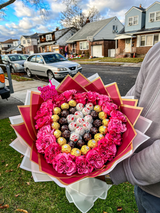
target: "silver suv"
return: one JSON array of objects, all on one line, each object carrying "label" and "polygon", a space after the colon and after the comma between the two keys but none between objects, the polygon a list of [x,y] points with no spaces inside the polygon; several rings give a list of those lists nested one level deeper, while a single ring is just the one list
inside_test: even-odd
[{"label": "silver suv", "polygon": [[4,73],[1,67],[0,68],[0,95],[2,99],[6,99],[10,97],[10,90],[6,87],[5,86],[5,78]]},{"label": "silver suv", "polygon": [[47,75],[50,80],[53,78],[57,79],[61,79],[65,77],[65,76],[69,74],[69,75],[74,76],[77,72],[81,72],[82,70],[82,69],[81,65],[75,62],[68,61],[67,59],[58,53],[36,53],[38,54],[34,54],[27,58],[27,59],[24,64],[24,68],[26,72],[28,77],[31,77],[32,74],[36,75],[45,76],[47,77]]}]

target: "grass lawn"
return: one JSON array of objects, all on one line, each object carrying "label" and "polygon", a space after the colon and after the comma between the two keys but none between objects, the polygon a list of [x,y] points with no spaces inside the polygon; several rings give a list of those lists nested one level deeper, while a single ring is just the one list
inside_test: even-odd
[{"label": "grass lawn", "polygon": [[[23,73],[11,73],[11,77],[13,80],[20,81],[33,81],[33,79],[32,78],[28,78],[21,76],[25,74]],[[8,77],[7,73],[3,74],[6,76],[4,77]]]},{"label": "grass lawn", "polygon": [[143,58],[114,58],[108,57],[105,57],[101,58],[95,58],[89,59],[85,58],[71,59],[68,60],[77,61],[80,63],[80,61],[85,61],[85,62],[89,61],[90,62],[94,61],[105,62],[119,62],[126,63],[124,62],[129,63],[138,63],[143,61]]},{"label": "grass lawn", "polygon": [[[29,213],[81,213],[74,205],[69,203],[65,196],[65,189],[59,187],[53,182],[47,182],[35,183],[30,172],[20,169],[19,166],[22,160],[23,156],[10,147],[9,145],[16,137],[13,129],[11,128],[9,119],[2,119],[0,122],[0,205],[2,202],[2,195],[4,199],[4,204],[8,204],[10,208],[2,209],[0,207],[0,213],[10,213],[19,212],[15,209],[21,209],[25,210]],[[118,212],[125,213],[133,213],[138,212],[137,209],[134,197],[133,186],[128,183],[125,183],[117,186],[113,186],[109,191],[107,199],[105,200],[98,199],[95,203],[94,207],[88,213],[114,213]]]}]

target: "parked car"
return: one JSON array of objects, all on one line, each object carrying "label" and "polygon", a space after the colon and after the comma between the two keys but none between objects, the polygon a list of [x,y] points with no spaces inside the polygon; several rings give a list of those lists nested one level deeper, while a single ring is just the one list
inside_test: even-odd
[{"label": "parked car", "polygon": [[27,56],[20,54],[9,54],[5,55],[2,55],[2,60],[4,64],[8,64],[10,65],[10,69],[12,73],[17,72],[24,72],[24,63],[27,58]]},{"label": "parked car", "polygon": [[10,91],[5,85],[5,78],[4,73],[1,67],[0,68],[0,95],[2,99],[6,99],[10,97]]},{"label": "parked car", "polygon": [[75,62],[68,61],[67,59],[60,54],[58,53],[36,53],[38,54],[34,54],[27,58],[27,59],[24,64],[24,68],[26,72],[28,77],[31,77],[32,74],[36,75],[45,76],[47,77],[47,75],[50,80],[53,78],[57,79],[61,79],[65,77],[68,74],[72,76],[74,76],[77,72],[81,72],[82,70],[82,69],[81,65]]}]

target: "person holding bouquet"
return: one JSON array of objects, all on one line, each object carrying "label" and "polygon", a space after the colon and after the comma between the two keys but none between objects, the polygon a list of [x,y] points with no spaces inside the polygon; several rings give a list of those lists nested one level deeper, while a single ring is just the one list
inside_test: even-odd
[{"label": "person holding bouquet", "polygon": [[135,197],[138,207],[139,213],[156,213],[160,212],[160,106],[160,45],[160,41],[150,49],[147,54],[143,61],[141,68],[138,75],[134,86],[130,90],[127,94],[134,96],[134,98],[139,100],[138,105],[141,107],[143,107],[142,116],[152,120],[152,124],[145,134],[151,138],[141,145],[131,157],[118,164],[115,168],[110,174],[111,181],[117,185],[127,181],[134,185]]}]

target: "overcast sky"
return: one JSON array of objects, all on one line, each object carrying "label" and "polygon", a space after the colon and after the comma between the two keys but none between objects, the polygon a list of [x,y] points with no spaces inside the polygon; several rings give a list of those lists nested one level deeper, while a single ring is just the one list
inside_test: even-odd
[{"label": "overcast sky", "polygon": [[[38,33],[42,33],[50,31],[54,31],[59,24],[59,15],[61,11],[65,9],[65,6],[62,4],[53,0],[43,1],[48,4],[49,10],[49,15],[44,20],[41,16],[40,12],[35,10],[34,8],[29,6],[25,6],[21,0],[17,0],[16,2],[6,8],[6,15],[0,22],[0,42],[11,38],[15,38],[19,39],[23,35],[28,35],[32,34],[36,32]],[[150,0],[131,0],[133,1],[125,0],[82,0],[81,2],[83,11],[93,6],[94,6],[98,9],[100,13],[104,18],[108,18],[112,17],[117,16],[124,25],[125,13],[133,6],[139,7],[140,3],[144,9],[148,7],[156,1]]]}]

